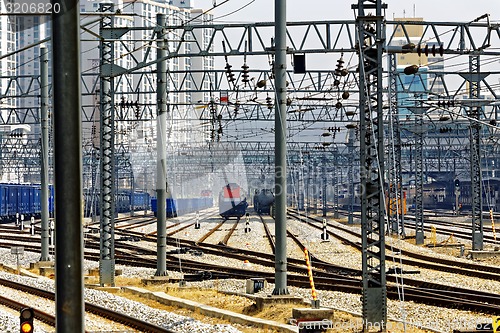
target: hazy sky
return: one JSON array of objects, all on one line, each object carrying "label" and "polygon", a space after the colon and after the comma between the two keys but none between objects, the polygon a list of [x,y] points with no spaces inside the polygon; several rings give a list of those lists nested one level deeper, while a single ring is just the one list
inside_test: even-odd
[{"label": "hazy sky", "polygon": [[[425,21],[468,22],[488,12],[492,21],[500,22],[500,0],[416,0],[412,1],[402,0],[385,0],[388,7],[386,14],[388,21],[394,17],[413,17],[415,12],[416,17],[424,17]],[[345,20],[353,19],[354,15],[350,5],[358,2],[354,0],[349,1],[327,0],[287,0],[287,21],[321,20]],[[220,19],[220,21],[243,22],[262,22],[274,20],[274,0],[231,0],[214,10],[214,16],[218,17],[229,13],[248,4],[248,6],[235,13]],[[207,9],[213,6],[213,0],[195,0],[195,7]],[[216,0],[216,4],[220,4],[225,0]]]}]

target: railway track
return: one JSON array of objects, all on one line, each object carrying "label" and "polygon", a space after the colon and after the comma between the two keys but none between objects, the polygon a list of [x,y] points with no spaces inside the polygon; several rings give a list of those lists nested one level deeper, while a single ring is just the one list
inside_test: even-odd
[{"label": "railway track", "polygon": [[[444,235],[451,236],[453,235],[467,240],[472,242],[472,226],[464,223],[455,223],[432,218],[430,214],[424,219],[424,231],[431,232],[431,225],[437,226],[436,229],[436,233]],[[484,234],[483,239],[484,244],[490,244],[496,246],[500,246],[500,233],[496,239],[493,235]],[[415,217],[410,215],[405,215],[405,228],[410,224],[413,228],[415,225]],[[438,226],[451,227],[464,229],[467,231],[459,230],[450,230],[445,228],[441,228]],[[493,232],[492,228],[487,226],[483,226],[483,231],[491,233]],[[353,216],[360,217],[360,213],[354,211]],[[339,211],[340,214],[347,216],[348,214],[347,212]],[[456,216],[450,214],[450,217],[456,217]]]},{"label": "railway track", "polygon": [[[495,294],[431,283],[405,278],[405,299],[430,304],[490,313],[500,313],[500,296]],[[170,270],[181,270],[187,273],[185,280],[218,279],[229,278],[246,279],[252,277],[261,277],[271,282],[274,282],[274,273],[259,271],[255,269],[246,269],[203,263],[198,260],[182,258],[182,268],[176,255],[169,254],[167,258],[167,265]],[[358,294],[361,292],[360,271],[341,267],[315,260],[313,260],[316,289],[335,290]],[[217,256],[234,258],[242,261],[247,260],[254,263],[274,268],[274,255],[262,253],[220,244],[209,244],[169,237],[167,237],[167,244],[176,247],[182,246],[201,253],[209,253]],[[130,243],[117,241],[116,252],[116,264],[156,268],[156,251],[142,248]],[[288,258],[288,265],[289,274],[288,278],[290,285],[306,288],[310,287],[303,260]],[[93,252],[86,252],[85,257],[89,259],[98,260],[99,238],[90,234],[85,246]],[[396,299],[399,297],[397,284],[388,284],[388,297]],[[156,242],[156,237],[141,235],[144,241]],[[118,233],[130,235],[139,233],[127,230],[119,230]],[[39,247],[30,244],[30,248],[25,250],[39,251]],[[388,276],[388,282],[395,281],[395,277]],[[12,246],[2,242],[0,246],[5,247]],[[318,220],[310,225],[320,224]]]},{"label": "railway track", "polygon": [[[87,302],[85,302],[85,311],[107,319],[144,332],[174,333],[176,332],[141,320],[124,314],[107,309],[98,305]],[[55,293],[15,282],[0,278],[0,285],[1,285],[33,295],[48,299],[48,300],[55,301]],[[35,310],[35,318],[45,322],[50,325],[55,327],[55,317],[38,310]],[[24,305],[20,304],[24,307],[29,307]]]},{"label": "railway track", "polygon": [[[468,263],[435,257],[400,249],[393,245],[386,245],[386,249],[402,254],[409,258],[404,258],[396,257],[386,254],[386,260],[390,261],[394,260],[399,261],[406,265],[413,266],[469,276],[500,281],[500,267],[487,266],[474,263]],[[360,239],[361,235],[360,232],[355,232],[348,228],[337,224],[328,223],[329,228],[328,233],[332,236],[360,251],[361,247],[358,241],[353,241],[349,239],[331,231],[336,229]],[[295,214],[290,211],[290,215],[318,229],[322,228],[321,222],[318,218],[300,216]]]}]

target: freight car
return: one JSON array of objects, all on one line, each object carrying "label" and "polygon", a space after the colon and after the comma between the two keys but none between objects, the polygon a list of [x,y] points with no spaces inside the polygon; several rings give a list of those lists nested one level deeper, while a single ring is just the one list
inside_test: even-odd
[{"label": "freight car", "polygon": [[[166,200],[166,217],[174,217],[186,214],[204,209],[209,208],[213,206],[213,198],[204,196],[197,198],[184,198],[180,199],[168,198]],[[151,200],[151,208],[154,213],[154,216],[157,216],[157,198],[152,197]]]},{"label": "freight car", "polygon": [[259,214],[270,214],[271,207],[273,204],[275,200],[274,193],[269,189],[262,189],[259,194],[257,189],[255,195],[253,201],[254,210]]},{"label": "freight car", "polygon": [[[131,211],[131,210],[136,211],[146,210],[149,209],[150,199],[150,195],[145,192],[118,191],[115,195],[115,213],[127,213]],[[100,211],[100,193],[96,191],[92,192],[93,191],[84,190],[84,216],[89,217],[93,215],[99,215]]]},{"label": "freight car", "polygon": [[238,219],[245,215],[248,204],[242,188],[238,184],[234,183],[229,183],[223,187],[219,195],[219,214],[225,219],[234,218]]},{"label": "freight car", "polygon": [[[32,217],[39,218],[41,214],[41,186],[36,184],[20,184],[0,183],[0,218],[2,222],[8,222],[15,221],[17,214],[23,215],[26,220]],[[49,213],[53,215],[54,199],[54,191],[52,185],[49,188]]]}]

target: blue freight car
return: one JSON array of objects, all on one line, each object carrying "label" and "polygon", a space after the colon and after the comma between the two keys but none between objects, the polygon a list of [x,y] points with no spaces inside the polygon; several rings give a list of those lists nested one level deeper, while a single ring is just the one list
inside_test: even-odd
[{"label": "blue freight car", "polygon": [[[150,201],[150,195],[146,192],[119,191],[119,192],[115,194],[115,213],[127,213],[133,210],[133,211],[148,210]],[[100,193],[96,191],[93,192],[88,190],[84,190],[84,216],[87,217],[100,214]]]},{"label": "blue freight car", "polygon": [[[167,217],[174,217],[186,214],[204,209],[209,208],[213,206],[213,198],[209,197],[202,197],[198,198],[186,198],[180,199],[166,198],[166,213]],[[151,208],[155,216],[157,216],[157,198],[152,197],[151,200]]]},{"label": "blue freight car", "polygon": [[[41,186],[37,184],[10,184],[2,183],[0,186],[0,219],[4,222],[14,221],[16,218],[16,214],[23,215],[26,220],[31,217],[39,218],[41,214],[42,203],[41,202]],[[54,201],[54,191],[52,185],[49,188],[49,214],[53,215]]]}]

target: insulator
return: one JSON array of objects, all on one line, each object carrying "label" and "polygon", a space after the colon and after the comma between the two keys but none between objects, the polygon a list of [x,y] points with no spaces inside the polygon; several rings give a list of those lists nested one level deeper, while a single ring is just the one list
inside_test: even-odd
[{"label": "insulator", "polygon": [[350,95],[348,91],[344,91],[342,94],[342,99],[348,99]]},{"label": "insulator", "polygon": [[329,142],[322,142],[322,145],[325,147],[329,146],[332,144]]},{"label": "insulator", "polygon": [[340,80],[336,79],[335,79],[333,83],[334,86],[337,87],[340,85]]},{"label": "insulator", "polygon": [[342,108],[342,104],[339,100],[335,105],[336,109],[338,109]]},{"label": "insulator", "polygon": [[347,76],[348,74],[348,70],[344,68],[344,69],[341,70],[341,76]]},{"label": "insulator", "polygon": [[234,74],[231,69],[232,67],[233,66],[228,63],[227,62],[225,67],[226,71],[226,74],[229,82],[233,82],[235,81]]},{"label": "insulator", "polygon": [[272,99],[268,96],[267,98],[266,96],[266,101],[267,107],[268,109],[272,109],[273,107]]},{"label": "insulator", "polygon": [[439,120],[440,121],[446,121],[450,119],[450,117],[445,115],[444,115],[440,117]]},{"label": "insulator", "polygon": [[242,80],[245,84],[249,82],[249,70],[248,72],[249,67],[246,63],[244,64],[243,64],[241,68],[242,68],[243,72],[242,73]]},{"label": "insulator", "polygon": [[417,53],[419,57],[420,57],[422,53],[422,48],[420,43],[417,47]]},{"label": "insulator", "polygon": [[357,113],[355,111],[351,110],[345,112],[346,116],[353,116]]},{"label": "insulator", "polygon": [[497,125],[497,121],[495,119],[491,119],[489,122],[490,125],[495,126]]},{"label": "insulator", "polygon": [[331,136],[331,133],[327,132],[325,132],[321,134],[321,136],[326,137]]},{"label": "insulator", "polygon": [[407,66],[404,70],[404,74],[409,75],[413,75],[417,73],[419,69],[420,68],[416,65],[409,65],[411,66]]},{"label": "insulator", "polygon": [[357,124],[353,123],[349,123],[344,126],[348,129],[352,129],[357,128]]},{"label": "insulator", "polygon": [[287,96],[286,105],[289,106],[292,104],[292,99],[288,97]]}]

